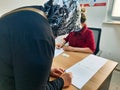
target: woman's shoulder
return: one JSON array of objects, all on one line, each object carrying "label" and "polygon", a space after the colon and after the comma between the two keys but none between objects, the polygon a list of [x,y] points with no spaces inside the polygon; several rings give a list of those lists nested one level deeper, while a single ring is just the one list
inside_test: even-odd
[{"label": "woman's shoulder", "polygon": [[87,32],[89,33],[93,33],[93,31],[91,29],[87,28]]}]

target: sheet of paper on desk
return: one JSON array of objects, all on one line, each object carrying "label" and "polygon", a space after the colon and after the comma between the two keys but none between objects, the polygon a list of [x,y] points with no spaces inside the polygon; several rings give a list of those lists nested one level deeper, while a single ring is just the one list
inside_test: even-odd
[{"label": "sheet of paper on desk", "polygon": [[55,53],[54,57],[55,57],[65,51],[61,48],[59,49],[57,49],[55,47]]},{"label": "sheet of paper on desk", "polygon": [[68,72],[72,72],[73,76],[72,83],[73,85],[80,89],[84,86],[89,79],[91,79],[94,74],[108,61],[105,59],[91,54],[90,56],[89,54],[89,56],[85,58],[81,61],[67,69],[66,71]]}]

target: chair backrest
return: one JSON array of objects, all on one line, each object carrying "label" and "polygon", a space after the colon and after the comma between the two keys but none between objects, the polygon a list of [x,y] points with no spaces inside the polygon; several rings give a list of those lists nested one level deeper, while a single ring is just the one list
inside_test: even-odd
[{"label": "chair backrest", "polygon": [[100,48],[99,47],[101,34],[101,28],[88,27],[90,28],[88,29],[90,29],[94,32],[94,36],[96,44],[96,49],[94,53],[95,55],[99,52]]}]

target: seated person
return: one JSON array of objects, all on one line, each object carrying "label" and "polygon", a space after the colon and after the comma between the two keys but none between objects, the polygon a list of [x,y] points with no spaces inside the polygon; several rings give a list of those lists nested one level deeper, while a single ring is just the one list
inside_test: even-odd
[{"label": "seated person", "polygon": [[[86,21],[86,17],[84,13],[81,13],[81,19],[80,20],[82,28],[80,29],[69,33],[67,37],[62,40],[62,42],[57,44],[56,47],[57,48],[62,48],[62,46],[64,50],[67,51],[74,51],[81,52],[90,53],[94,53],[94,52],[96,48],[95,44],[94,33],[93,34],[92,30],[88,29],[88,28],[85,22]],[[67,43],[69,43],[69,45],[67,46],[64,45]]]}]

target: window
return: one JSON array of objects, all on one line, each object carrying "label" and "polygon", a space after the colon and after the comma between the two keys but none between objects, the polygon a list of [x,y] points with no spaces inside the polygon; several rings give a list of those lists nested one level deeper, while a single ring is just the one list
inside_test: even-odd
[{"label": "window", "polygon": [[120,0],[114,0],[112,12],[112,17],[120,17],[120,9],[119,11]]},{"label": "window", "polygon": [[108,0],[108,1],[107,5],[108,3],[107,10],[106,20],[104,21],[111,22],[116,22],[116,20],[119,24],[120,22],[120,9],[119,11],[120,4],[120,0]]}]

